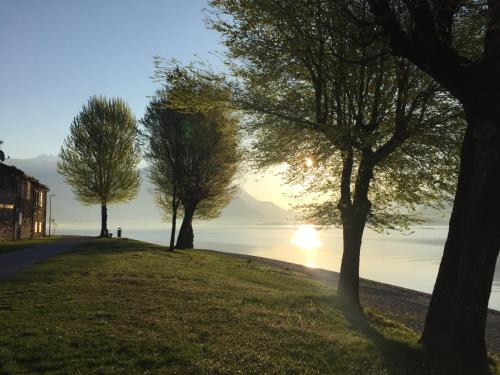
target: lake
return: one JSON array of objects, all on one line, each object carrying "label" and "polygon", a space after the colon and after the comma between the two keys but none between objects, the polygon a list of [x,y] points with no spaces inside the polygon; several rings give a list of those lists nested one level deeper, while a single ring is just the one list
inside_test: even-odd
[{"label": "lake", "polygon": [[[195,237],[195,247],[265,257],[339,272],[342,253],[342,238],[340,229],[316,230],[313,226],[305,225],[234,225],[195,223],[194,227]],[[420,226],[412,229],[412,233],[403,234],[398,232],[391,232],[387,234],[380,234],[369,230],[365,231],[362,248],[360,271],[361,277],[428,293],[432,292],[448,230],[447,226]],[[123,236],[164,245],[169,242],[169,231],[165,225],[165,229],[124,229]],[[500,265],[497,261],[495,277],[490,302],[490,307],[500,311]],[[78,231],[83,234],[98,234],[97,230],[89,231]],[[59,233],[70,232],[76,234],[77,231],[66,230]]]}]

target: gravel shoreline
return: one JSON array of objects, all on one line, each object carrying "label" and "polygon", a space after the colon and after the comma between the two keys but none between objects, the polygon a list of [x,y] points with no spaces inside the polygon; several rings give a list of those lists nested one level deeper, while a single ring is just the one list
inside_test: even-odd
[{"label": "gravel shoreline", "polygon": [[[426,314],[430,300],[430,294],[429,294],[361,278],[360,287],[360,294],[362,306],[376,309],[392,320],[402,323],[416,332],[421,334],[424,324]],[[294,271],[302,273],[336,287],[338,282],[339,273],[322,269],[311,268],[297,264],[255,256],[233,253],[221,252],[246,259],[251,259],[256,262],[270,266]],[[486,344],[489,352],[500,355],[500,312],[495,310],[489,309],[488,318],[486,326]]]}]

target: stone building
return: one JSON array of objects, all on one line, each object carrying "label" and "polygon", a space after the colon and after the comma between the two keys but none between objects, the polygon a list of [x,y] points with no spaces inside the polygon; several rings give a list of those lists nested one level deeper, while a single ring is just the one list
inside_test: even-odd
[{"label": "stone building", "polygon": [[46,226],[46,206],[48,187],[42,184],[37,180],[27,175],[22,171],[14,167],[0,163],[0,241],[7,240],[25,239],[45,236]]}]

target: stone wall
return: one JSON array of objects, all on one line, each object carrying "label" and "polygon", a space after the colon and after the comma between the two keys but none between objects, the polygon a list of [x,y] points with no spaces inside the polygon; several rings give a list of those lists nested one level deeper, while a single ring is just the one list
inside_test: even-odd
[{"label": "stone wall", "polygon": [[45,236],[46,220],[47,188],[34,179],[26,175],[21,171],[15,168],[4,165],[0,163],[0,240],[26,239]]},{"label": "stone wall", "polygon": [[15,176],[5,173],[0,172],[0,240],[10,240],[14,239],[14,207],[16,191],[16,181]]},{"label": "stone wall", "polygon": [[43,190],[38,187],[35,187],[33,218],[34,224],[33,228],[32,237],[44,237],[46,232],[46,220],[48,220],[46,216],[47,204],[47,191]]}]

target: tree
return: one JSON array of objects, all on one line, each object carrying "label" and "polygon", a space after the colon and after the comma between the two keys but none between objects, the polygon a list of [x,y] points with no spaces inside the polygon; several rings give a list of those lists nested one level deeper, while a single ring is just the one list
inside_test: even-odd
[{"label": "tree", "polygon": [[[224,206],[228,204],[236,191],[234,179],[238,170],[240,158],[238,130],[236,119],[228,109],[221,106],[206,105],[202,105],[204,96],[215,94],[224,95],[225,88],[195,72],[188,67],[164,66],[157,62],[157,77],[162,80],[164,87],[151,102],[142,121],[149,146],[147,156],[151,166],[151,178],[156,187],[158,202],[167,214],[172,214],[172,234],[175,229],[176,208],[179,201],[183,209],[183,219],[176,244],[176,248],[193,248],[194,235],[192,224],[193,218],[207,219],[217,217]],[[171,236],[171,248],[173,243]]]},{"label": "tree", "polygon": [[240,159],[237,123],[223,110],[218,107],[204,113],[195,114],[192,123],[192,132],[187,144],[191,155],[186,164],[189,176],[184,187],[181,200],[184,211],[183,218],[176,245],[177,248],[192,248],[194,237],[192,223],[194,217],[206,219],[218,217],[221,211],[231,200],[237,191],[237,186],[234,182]]},{"label": "tree", "polygon": [[[246,126],[257,139],[252,149],[257,166],[262,168],[285,162],[289,164],[288,177],[290,181],[304,183],[304,159],[315,159],[316,168],[309,168],[307,175],[316,174],[316,179],[308,179],[310,191],[331,196],[325,201],[308,206],[309,218],[321,224],[343,226],[343,252],[338,293],[359,308],[359,265],[362,237],[366,223],[377,230],[405,227],[418,220],[412,213],[416,204],[440,205],[454,189],[453,176],[456,169],[458,135],[446,130],[462,121],[456,105],[426,76],[404,61],[380,54],[380,47],[371,44],[363,48],[353,45],[338,31],[343,22],[338,12],[328,12],[330,1],[306,2],[261,1],[249,3],[227,0],[215,0],[211,3],[231,17],[221,16],[212,26],[223,33],[231,61],[237,62],[232,69],[245,85],[236,95],[235,102],[252,114]],[[365,64],[354,65],[332,54],[331,50],[340,50],[354,60],[376,55]]]},{"label": "tree", "polygon": [[75,196],[85,205],[101,204],[101,229],[100,236],[108,236],[107,221],[107,205],[128,201],[136,196],[141,182],[138,166],[140,159],[136,121],[130,109],[122,99],[118,98],[107,99],[101,96],[92,96],[72,122],[69,135],[65,140],[60,152],[57,166],[58,172],[64,176],[66,182],[70,185]]},{"label": "tree", "polygon": [[461,161],[456,194],[450,221],[449,232],[426,320],[421,342],[433,351],[453,355],[465,363],[473,363],[478,371],[488,372],[484,334],[488,303],[500,245],[498,230],[500,224],[500,110],[500,3],[496,1],[416,1],[368,0],[375,21],[386,36],[391,50],[396,55],[408,59],[432,77],[458,100],[464,109],[467,125],[461,152]]},{"label": "tree", "polygon": [[185,175],[185,169],[183,163],[186,153],[183,139],[187,130],[186,116],[179,112],[169,109],[165,91],[159,91],[156,96],[151,99],[141,122],[145,129],[148,147],[146,157],[149,163],[149,177],[155,186],[156,201],[164,211],[166,220],[170,215],[171,219],[170,252],[174,250],[177,215],[180,200],[179,196],[184,183]]}]

